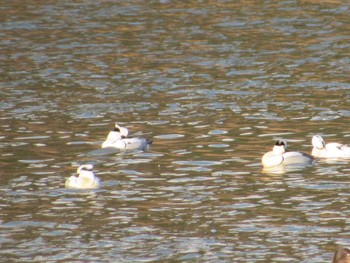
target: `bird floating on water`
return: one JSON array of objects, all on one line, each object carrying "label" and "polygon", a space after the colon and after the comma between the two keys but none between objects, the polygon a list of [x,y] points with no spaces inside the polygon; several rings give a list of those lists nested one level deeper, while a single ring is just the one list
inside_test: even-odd
[{"label": "bird floating on water", "polygon": [[345,144],[336,143],[336,142],[326,144],[323,139],[320,135],[314,135],[312,138],[312,143],[313,147],[312,151],[312,155],[316,157],[323,158],[350,158],[350,146]]},{"label": "bird floating on water", "polygon": [[87,165],[81,165],[77,170],[77,174],[73,175],[66,180],[65,185],[68,188],[91,189],[98,188],[100,185],[100,178],[96,177],[92,170],[93,170],[93,165],[89,164],[85,164]]},{"label": "bird floating on water", "polygon": [[136,137],[128,137],[128,128],[124,127],[119,126],[116,122],[114,129],[111,131],[109,133],[106,140],[103,142],[102,147],[103,148],[111,147],[116,148],[122,150],[145,150],[149,148],[149,147],[152,143],[152,141],[144,138]]},{"label": "bird floating on water", "polygon": [[287,151],[287,143],[286,141],[281,139],[276,142],[274,146],[272,151],[265,153],[262,158],[262,163],[265,168],[273,167],[281,165],[308,165],[313,163],[313,157],[307,154],[299,152],[293,151]]}]

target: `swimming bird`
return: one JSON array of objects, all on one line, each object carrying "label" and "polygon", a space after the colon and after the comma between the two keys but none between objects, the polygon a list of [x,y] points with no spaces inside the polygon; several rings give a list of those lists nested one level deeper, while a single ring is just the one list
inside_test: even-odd
[{"label": "swimming bird", "polygon": [[292,152],[287,151],[287,142],[284,140],[278,140],[275,144],[272,151],[265,153],[262,158],[262,163],[265,168],[274,167],[274,166],[283,165],[308,165],[313,163],[313,157],[307,154],[299,152],[291,151]]},{"label": "swimming bird", "polygon": [[146,138],[134,137],[128,137],[128,130],[126,127],[122,127],[117,124],[115,124],[115,128],[110,132],[107,138],[103,144],[102,143],[102,148],[112,147],[115,148],[122,150],[147,150],[152,143],[152,140],[144,139]]},{"label": "swimming bird", "polygon": [[68,189],[69,188],[92,189],[97,188],[100,186],[100,178],[96,177],[92,170],[93,170],[93,165],[89,164],[85,164],[87,165],[81,165],[77,170],[77,174],[73,175],[66,180],[65,185]]},{"label": "swimming bird", "polygon": [[333,257],[332,262],[333,263],[350,263],[350,258],[349,253],[350,255],[350,250],[346,248],[341,247],[339,248],[338,248]]},{"label": "swimming bird", "polygon": [[128,135],[128,129],[125,127],[123,127],[119,126],[116,122],[114,129],[111,131],[109,133],[106,139],[102,144],[102,148],[110,147],[114,147],[115,144],[122,139],[127,137]]},{"label": "swimming bird", "polygon": [[312,138],[312,143],[313,147],[312,151],[312,155],[316,157],[325,158],[350,158],[350,146],[345,144],[335,143],[328,143],[326,144],[323,139],[320,135],[314,135]]}]

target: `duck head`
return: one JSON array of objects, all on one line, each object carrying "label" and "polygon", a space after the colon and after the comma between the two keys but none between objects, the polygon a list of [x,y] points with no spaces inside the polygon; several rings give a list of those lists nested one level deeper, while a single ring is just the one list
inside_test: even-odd
[{"label": "duck head", "polygon": [[275,144],[273,148],[273,152],[276,154],[282,154],[286,152],[287,148],[287,142],[285,140],[279,139],[281,140],[278,140]]},{"label": "duck head", "polygon": [[316,149],[321,149],[325,148],[325,143],[323,139],[320,135],[314,135],[312,138],[312,143],[313,147],[318,148]]},{"label": "duck head", "polygon": [[85,164],[87,165],[82,165],[77,169],[77,173],[76,177],[82,176],[83,177],[94,177],[93,169],[93,165],[91,164]]},{"label": "duck head", "polygon": [[116,122],[115,125],[115,129],[114,127],[113,131],[119,132],[122,138],[126,138],[128,135],[128,129],[125,127],[123,127],[119,126]]}]

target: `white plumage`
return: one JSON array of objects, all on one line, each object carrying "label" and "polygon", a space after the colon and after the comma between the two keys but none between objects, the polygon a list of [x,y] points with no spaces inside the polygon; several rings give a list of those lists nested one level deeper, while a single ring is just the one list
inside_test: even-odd
[{"label": "white plumage", "polygon": [[274,146],[272,151],[265,153],[262,158],[262,163],[265,168],[274,167],[274,166],[283,165],[305,165],[312,164],[313,160],[312,156],[309,155],[304,153],[292,151],[290,152],[287,151],[287,142],[284,140],[278,140]]},{"label": "white plumage", "polygon": [[73,175],[66,180],[65,185],[68,188],[90,189],[98,188],[100,185],[100,178],[96,177],[92,170],[94,165],[88,164],[87,165],[83,165],[78,168],[77,170],[77,174]]},{"label": "white plumage", "polygon": [[350,158],[350,146],[345,144],[335,143],[328,143],[326,144],[323,139],[320,135],[314,135],[312,139],[312,143],[313,147],[312,151],[312,155],[316,157],[323,158]]},{"label": "white plumage", "polygon": [[105,141],[103,142],[102,147],[102,148],[111,147],[115,147],[114,145],[123,138],[126,138],[128,135],[128,129],[120,126],[116,123],[114,129],[111,131],[109,133]]},{"label": "white plumage", "polygon": [[144,138],[136,137],[128,137],[128,130],[126,127],[122,127],[117,124],[115,124],[115,128],[111,131],[109,133],[106,140],[103,142],[102,147],[103,148],[111,147],[116,148],[122,150],[144,150],[148,149],[152,141]]}]

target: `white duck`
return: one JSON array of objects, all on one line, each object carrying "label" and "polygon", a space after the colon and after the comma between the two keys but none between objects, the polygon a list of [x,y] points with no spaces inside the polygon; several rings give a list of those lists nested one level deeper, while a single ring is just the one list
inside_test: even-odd
[{"label": "white duck", "polygon": [[276,166],[281,165],[308,165],[313,163],[313,157],[307,154],[299,152],[293,152],[295,151],[288,152],[287,149],[287,142],[284,140],[278,140],[274,146],[272,151],[265,153],[262,158],[262,163],[265,168],[267,168]]},{"label": "white duck", "polygon": [[100,185],[100,178],[96,177],[92,170],[94,165],[88,164],[85,165],[81,165],[77,170],[77,174],[73,175],[66,180],[65,185],[68,188],[91,189],[98,188]]},{"label": "white duck", "polygon": [[143,150],[148,149],[152,141],[144,138],[134,137],[128,137],[128,130],[126,127],[122,127],[117,124],[115,124],[115,128],[110,132],[107,138],[103,144],[102,143],[102,148],[112,147],[115,148],[122,150]]},{"label": "white duck", "polygon": [[312,139],[312,143],[313,147],[312,151],[312,155],[316,157],[323,158],[350,158],[350,146],[345,144],[335,143],[328,143],[326,144],[323,139],[320,135],[314,135]]}]

